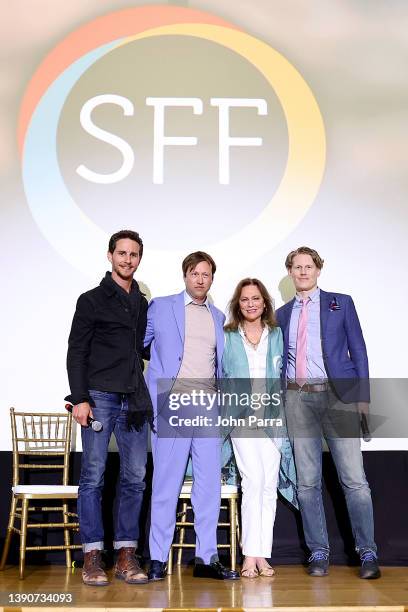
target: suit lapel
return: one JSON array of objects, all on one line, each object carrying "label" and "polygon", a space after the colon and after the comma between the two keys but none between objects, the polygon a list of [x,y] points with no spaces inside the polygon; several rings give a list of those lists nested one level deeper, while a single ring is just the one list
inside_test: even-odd
[{"label": "suit lapel", "polygon": [[283,320],[283,331],[286,346],[288,344],[289,336],[289,329],[292,311],[293,310],[293,306],[295,302],[295,296],[291,301],[286,304],[283,311],[284,315]]},{"label": "suit lapel", "polygon": [[321,337],[322,343],[325,336],[330,309],[329,309],[330,295],[326,292],[320,289],[320,315],[321,333]]},{"label": "suit lapel", "polygon": [[215,328],[216,340],[216,353],[218,368],[220,364],[224,346],[224,334],[223,327],[220,320],[217,312],[212,304],[210,304],[210,311],[212,315],[214,323]]},{"label": "suit lapel", "polygon": [[291,316],[295,297],[292,300],[282,307],[280,311],[281,315],[280,316],[281,327],[283,335],[283,343],[284,341],[283,353],[282,376],[286,377],[287,366],[288,358],[289,334]]},{"label": "suit lapel", "polygon": [[173,307],[173,311],[177,326],[180,336],[182,344],[184,345],[185,333],[185,314],[184,295],[184,291],[174,297],[172,307]]}]

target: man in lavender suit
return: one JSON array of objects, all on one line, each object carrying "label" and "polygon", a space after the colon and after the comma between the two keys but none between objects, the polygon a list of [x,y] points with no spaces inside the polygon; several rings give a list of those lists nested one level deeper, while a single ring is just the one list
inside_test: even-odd
[{"label": "man in lavender suit", "polygon": [[[221,370],[221,361],[224,341],[223,326],[225,318],[222,312],[209,303],[207,296],[213,281],[216,266],[214,260],[206,253],[199,251],[187,256],[181,265],[186,289],[179,294],[153,299],[149,306],[145,345],[150,346],[151,358],[147,375],[147,381],[155,412],[156,431],[152,436],[152,445],[154,468],[152,488],[151,515],[151,526],[149,540],[151,563],[148,575],[150,580],[162,580],[166,574],[166,566],[175,528],[177,504],[188,460],[191,454],[193,470],[193,482],[191,499],[195,517],[196,553],[194,576],[221,579],[238,579],[238,573],[224,567],[218,560],[216,534],[220,508],[221,480],[221,442],[218,436],[209,434],[200,427],[164,436],[159,426],[163,413],[163,397],[174,391],[189,387],[189,380],[199,381],[209,392],[216,393],[215,380]],[[160,385],[164,378],[169,381],[167,394],[160,391]]]}]

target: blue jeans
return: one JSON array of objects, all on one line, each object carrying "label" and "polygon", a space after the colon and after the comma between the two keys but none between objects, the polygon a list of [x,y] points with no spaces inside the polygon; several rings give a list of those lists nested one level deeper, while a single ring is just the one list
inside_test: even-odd
[{"label": "blue jeans", "polygon": [[[360,444],[358,415],[353,406],[341,404],[330,391],[313,393],[291,390],[286,391],[286,410],[289,433],[293,446],[297,473],[298,495],[306,544],[311,552],[322,550],[329,553],[329,544],[322,495],[322,437],[325,438],[335,464],[337,472],[345,497],[355,542],[356,551],[361,555],[366,549],[376,553],[377,549],[374,539],[374,524],[371,494],[365,475]],[[340,437],[345,430],[349,437]]]},{"label": "blue jeans", "polygon": [[91,390],[90,395],[94,404],[92,408],[94,418],[103,424],[103,429],[96,433],[90,428],[81,428],[83,450],[79,486],[78,511],[81,541],[85,552],[95,549],[103,550],[104,546],[104,536],[101,501],[109,442],[113,432],[117,442],[120,458],[120,485],[118,495],[117,515],[114,528],[114,548],[137,546],[139,534],[139,518],[145,486],[144,480],[147,460],[147,424],[139,432],[127,429],[127,416],[128,404],[126,396],[119,393],[111,393]]}]

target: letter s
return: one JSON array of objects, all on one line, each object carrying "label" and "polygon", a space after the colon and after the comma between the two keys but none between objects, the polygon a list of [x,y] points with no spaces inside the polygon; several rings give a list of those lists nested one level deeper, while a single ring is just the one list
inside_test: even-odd
[{"label": "letter s", "polygon": [[97,126],[92,122],[91,115],[93,110],[98,106],[102,104],[116,104],[122,108],[125,116],[132,116],[134,113],[134,107],[131,101],[125,97],[113,94],[102,94],[94,97],[88,100],[83,106],[80,113],[80,122],[85,131],[96,138],[102,141],[110,144],[119,150],[123,157],[123,164],[117,171],[107,174],[98,173],[91,170],[82,164],[76,168],[76,172],[83,178],[91,182],[102,184],[110,184],[121,181],[129,175],[134,165],[134,154],[132,149],[128,143],[121,138]]}]

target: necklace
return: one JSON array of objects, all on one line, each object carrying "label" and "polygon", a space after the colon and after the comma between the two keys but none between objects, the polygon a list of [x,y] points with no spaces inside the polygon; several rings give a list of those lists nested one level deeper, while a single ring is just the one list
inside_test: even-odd
[{"label": "necklace", "polygon": [[256,350],[260,342],[262,335],[263,331],[263,327],[257,341],[253,342],[248,336],[247,331],[246,333],[245,327],[243,327],[243,331],[245,339],[250,346],[251,346]]}]

